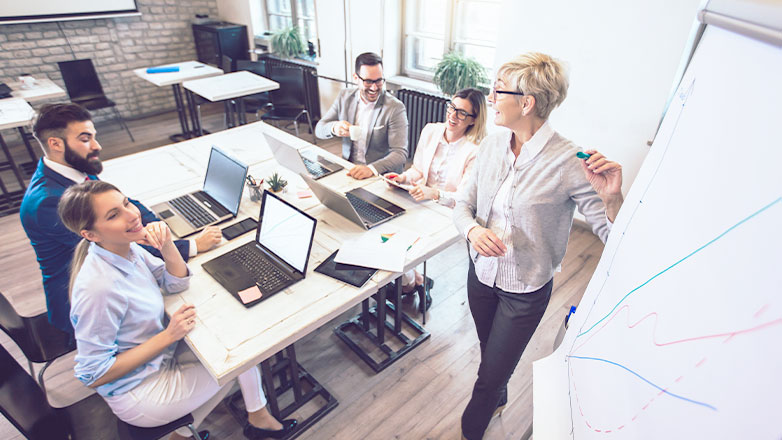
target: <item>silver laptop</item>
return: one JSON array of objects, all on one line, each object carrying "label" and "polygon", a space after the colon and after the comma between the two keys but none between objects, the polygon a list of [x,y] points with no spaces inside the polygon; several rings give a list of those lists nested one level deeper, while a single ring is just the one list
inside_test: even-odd
[{"label": "silver laptop", "polygon": [[163,203],[152,206],[152,210],[169,225],[171,229],[177,236],[182,237],[192,234],[206,227],[237,215],[242,197],[244,185],[248,170],[248,166],[228,155],[223,151],[213,146],[211,150],[204,183],[202,190],[181,196]]},{"label": "silver laptop", "polygon": [[319,155],[307,152],[302,153],[300,150],[264,132],[267,142],[277,162],[298,174],[308,174],[315,179],[321,178],[342,170],[342,166],[330,161]]},{"label": "silver laptop", "polygon": [[369,229],[405,213],[404,209],[362,188],[356,188],[344,194],[315,181],[312,177],[304,173],[300,174],[318,199],[329,208],[364,228]]}]

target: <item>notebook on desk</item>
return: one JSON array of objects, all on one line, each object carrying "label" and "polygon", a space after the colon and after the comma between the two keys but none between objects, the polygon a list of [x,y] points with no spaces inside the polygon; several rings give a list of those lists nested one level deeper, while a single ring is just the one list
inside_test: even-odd
[{"label": "notebook on desk", "polygon": [[340,165],[332,162],[319,155],[307,152],[303,153],[298,149],[293,146],[266,133],[263,134],[277,162],[298,174],[307,174],[311,176],[315,179],[321,178],[337,172],[344,168]]},{"label": "notebook on desk", "polygon": [[244,187],[244,183],[248,170],[248,166],[219,149],[213,146],[211,150],[205,178],[202,190],[181,196],[163,203],[152,206],[152,210],[165,222],[177,236],[182,237],[192,234],[208,226],[238,215],[238,213]]},{"label": "notebook on desk", "polygon": [[317,220],[266,190],[263,194],[258,226],[255,240],[205,263],[201,266],[246,307],[250,307],[296,283],[305,277]]}]

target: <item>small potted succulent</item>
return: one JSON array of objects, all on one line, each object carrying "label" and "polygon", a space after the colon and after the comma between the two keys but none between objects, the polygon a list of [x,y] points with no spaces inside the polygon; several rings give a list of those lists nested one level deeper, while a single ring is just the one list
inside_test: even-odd
[{"label": "small potted succulent", "polygon": [[279,30],[272,35],[271,42],[272,50],[275,55],[281,58],[292,58],[305,52],[306,48],[298,27],[292,26]]},{"label": "small potted succulent", "polygon": [[451,52],[444,55],[442,60],[437,64],[433,81],[445,95],[452,95],[461,89],[471,87],[483,90],[488,82],[487,70],[477,61],[473,58],[469,58],[457,52]]},{"label": "small potted succulent", "polygon": [[287,186],[288,182],[281,177],[276,171],[269,177],[265,180],[269,187],[272,192],[276,193],[280,192]]}]

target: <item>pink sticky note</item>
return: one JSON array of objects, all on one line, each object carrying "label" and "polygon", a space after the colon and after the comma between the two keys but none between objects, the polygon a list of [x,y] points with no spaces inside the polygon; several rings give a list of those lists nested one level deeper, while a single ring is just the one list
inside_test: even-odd
[{"label": "pink sticky note", "polygon": [[257,285],[251,287],[238,292],[238,294],[243,303],[246,304],[261,298],[262,294]]},{"label": "pink sticky note", "polygon": [[312,196],[312,192],[309,190],[305,190],[303,191],[299,191],[297,194],[298,198],[302,199],[304,198],[308,198]]}]

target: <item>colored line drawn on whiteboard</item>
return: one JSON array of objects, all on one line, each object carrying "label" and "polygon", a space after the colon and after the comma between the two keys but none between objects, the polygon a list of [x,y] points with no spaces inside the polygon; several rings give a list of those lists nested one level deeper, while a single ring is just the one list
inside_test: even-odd
[{"label": "colored line drawn on whiteboard", "polygon": [[[657,312],[651,312],[632,324],[630,322],[629,309],[630,305],[623,305],[619,310],[598,329],[594,332],[584,341],[578,346],[573,349],[572,354],[578,351],[585,345],[613,320],[617,316],[624,310],[628,311],[626,328],[631,329],[640,324],[648,318],[653,317],[655,318],[652,334],[652,343],[656,346],[661,347],[683,343],[722,338],[728,339],[735,336],[764,329],[771,326],[782,325],[782,317],[750,327],[734,331],[694,336],[681,339],[662,342],[657,342],[657,325],[659,317]],[[761,311],[770,305],[766,304]]]},{"label": "colored line drawn on whiteboard", "polygon": [[656,274],[633,289],[623,296],[610,311],[586,330],[580,332],[574,340],[579,338],[587,334],[603,321],[615,312],[618,308],[627,298],[652,281],[680,264],[715,243],[740,226],[782,201],[782,197],[780,197],[733,225],[712,239],[669,266]]},{"label": "colored line drawn on whiteboard", "polygon": [[668,391],[667,388],[663,388],[656,384],[629,368],[619,363],[605,359],[585,356],[576,356],[568,355],[567,358],[601,362],[616,366],[625,370],[663,393],[675,398],[697,405],[703,406],[712,410],[717,411],[717,408],[709,404],[685,397]]}]

